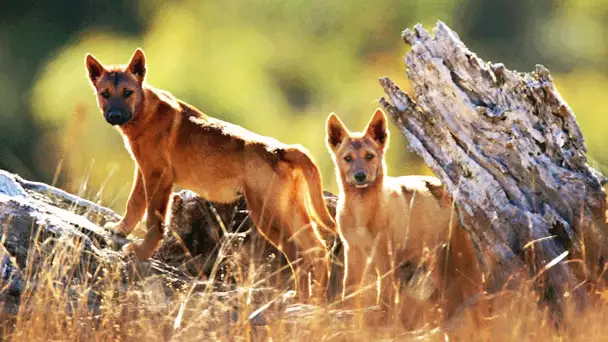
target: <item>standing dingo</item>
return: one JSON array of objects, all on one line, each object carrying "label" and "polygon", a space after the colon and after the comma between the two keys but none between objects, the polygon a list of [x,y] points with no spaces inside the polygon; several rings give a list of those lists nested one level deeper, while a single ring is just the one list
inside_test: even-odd
[{"label": "standing dingo", "polygon": [[[98,105],[108,123],[118,128],[135,163],[134,179],[124,218],[113,228],[119,234],[128,235],[147,212],[147,234],[141,243],[131,243],[125,247],[140,259],[147,259],[152,256],[163,236],[165,218],[173,185],[178,184],[194,191],[207,200],[222,203],[230,203],[244,195],[251,216],[259,231],[272,243],[284,252],[290,264],[302,257],[307,267],[311,267],[319,288],[324,291],[330,264],[326,255],[326,243],[332,241],[335,234],[335,222],[326,208],[322,193],[322,179],[317,166],[305,149],[298,145],[286,145],[274,139],[253,133],[243,128],[206,115],[194,107],[173,97],[170,93],[153,88],[144,81],[147,71],[144,51],[137,49],[126,66],[106,67],[90,54],[86,55],[85,62],[89,79],[95,91]],[[308,282],[307,276],[302,274],[299,278],[299,290],[306,290]]]},{"label": "standing dingo", "polygon": [[[385,152],[388,146],[389,135],[386,115],[378,108],[363,132],[351,133],[334,113],[327,118],[326,143],[335,163],[340,191],[336,220],[340,231],[347,243],[345,254],[347,262],[344,290],[356,291],[380,278],[380,292],[378,297],[389,307],[401,300],[401,316],[406,325],[412,325],[420,316],[420,311],[429,307],[431,293],[436,299],[442,309],[444,318],[449,318],[466,299],[482,292],[481,287],[482,279],[476,254],[465,231],[456,224],[449,198],[445,194],[443,186],[437,178],[425,176],[390,177],[386,175]],[[407,273],[408,267],[410,275],[400,278],[410,278],[406,287],[405,295],[396,301],[395,294],[399,292],[398,274]],[[415,290],[414,279],[426,279],[423,291]],[[423,267],[429,273],[430,277],[417,277]]]}]

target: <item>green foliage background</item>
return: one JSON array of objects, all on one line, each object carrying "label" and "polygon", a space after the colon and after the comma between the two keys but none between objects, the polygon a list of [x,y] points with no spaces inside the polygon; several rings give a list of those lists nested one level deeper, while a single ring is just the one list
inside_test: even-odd
[{"label": "green foliage background", "polygon": [[[430,29],[439,18],[455,29],[466,44],[483,59],[503,62],[509,68],[528,72],[539,62],[550,69],[562,95],[574,110],[585,135],[592,165],[606,172],[608,163],[604,94],[608,89],[608,65],[605,61],[608,38],[608,0],[514,0],[510,1],[462,0],[436,1],[427,0],[329,1],[314,0],[132,1],[104,1],[83,0],[79,2],[58,1],[30,4],[11,1],[0,12],[0,167],[34,180],[53,182],[66,189],[111,206],[122,212],[131,182],[132,164],[117,132],[106,124],[98,110],[85,74],[84,55],[89,51],[106,64],[126,63],[136,47],[143,47],[148,57],[149,83],[169,91],[207,113],[288,143],[301,143],[310,150],[321,167],[326,188],[336,191],[333,166],[324,144],[324,122],[329,112],[336,112],[353,131],[362,129],[383,95],[376,78],[389,75],[407,90],[403,58],[408,49],[400,40],[401,31],[419,22]],[[407,151],[407,142],[392,125],[389,172],[393,174],[429,173],[419,158]]]}]

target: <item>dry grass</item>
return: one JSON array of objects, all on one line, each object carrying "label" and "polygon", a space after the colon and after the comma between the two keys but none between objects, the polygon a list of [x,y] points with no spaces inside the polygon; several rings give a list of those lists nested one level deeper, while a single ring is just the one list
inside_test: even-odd
[{"label": "dry grass", "polygon": [[[602,341],[608,339],[608,295],[604,292],[596,293],[584,314],[571,309],[571,298],[563,298],[566,308],[563,328],[558,332],[546,311],[538,308],[536,295],[531,289],[531,280],[521,281],[517,291],[504,291],[493,298],[493,312],[483,328],[475,328],[464,320],[454,320],[449,331],[440,331],[430,323],[418,331],[406,331],[397,324],[381,326],[369,324],[368,317],[375,314],[372,308],[344,309],[337,303],[316,307],[280,301],[289,290],[268,291],[263,288],[274,275],[253,261],[224,254],[224,259],[232,259],[235,264],[250,263],[244,267],[234,267],[236,286],[232,291],[217,293],[212,286],[201,286],[201,279],[190,279],[178,287],[168,286],[167,279],[160,276],[136,277],[130,265],[120,261],[120,254],[110,252],[102,258],[96,257],[85,247],[82,241],[35,237],[31,244],[26,265],[21,273],[25,284],[17,314],[4,318],[0,325],[2,340],[11,341],[192,341],[391,341],[442,341],[453,340],[518,341],[522,340],[547,341]],[[265,304],[270,304],[262,316],[268,324],[254,325],[249,317]],[[591,284],[587,284],[590,293],[596,292]]]},{"label": "dry grass", "polygon": [[[18,341],[98,341],[121,340],[153,341],[250,340],[298,341],[325,340],[337,341],[414,340],[485,340],[489,341],[552,340],[605,340],[608,333],[607,306],[600,295],[583,315],[572,310],[566,310],[566,328],[559,334],[545,313],[535,305],[535,295],[524,286],[520,292],[503,292],[495,302],[495,310],[486,327],[476,330],[456,322],[453,330],[447,333],[428,328],[412,332],[403,331],[398,325],[382,327],[366,325],[365,320],[358,320],[356,315],[366,315],[363,310],[341,310],[332,306],[322,308],[293,304],[288,308],[289,314],[267,316],[268,324],[264,326],[255,326],[249,323],[250,314],[260,308],[259,299],[253,300],[255,280],[250,276],[242,276],[237,290],[222,294],[213,293],[209,290],[192,291],[200,283],[193,279],[192,283],[169,292],[163,289],[162,278],[152,276],[136,281],[126,281],[124,264],[109,261],[94,265],[95,260],[83,257],[83,245],[70,241],[60,241],[50,238],[32,244],[25,272],[26,285],[18,314],[4,324],[3,340]],[[262,297],[262,302],[271,302],[270,292]]]}]

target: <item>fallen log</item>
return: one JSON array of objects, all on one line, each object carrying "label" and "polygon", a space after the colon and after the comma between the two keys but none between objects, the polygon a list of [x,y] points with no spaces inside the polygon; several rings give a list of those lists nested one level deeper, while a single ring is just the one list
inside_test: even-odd
[{"label": "fallen log", "polygon": [[[0,293],[0,304],[2,314],[15,315],[18,311],[21,300],[27,288],[33,292],[38,285],[37,274],[47,272],[43,267],[46,261],[52,262],[58,251],[69,253],[75,260],[63,263],[61,274],[70,274],[75,279],[82,281],[110,264],[122,269],[123,275],[121,282],[126,285],[129,279],[140,280],[150,276],[155,276],[166,290],[174,289],[198,281],[203,288],[213,284],[192,277],[175,265],[164,263],[157,259],[142,263],[133,264],[118,250],[130,240],[114,235],[101,227],[107,222],[118,221],[121,217],[109,209],[46,184],[28,181],[16,175],[0,170],[0,285],[5,290]],[[92,299],[90,309],[96,311],[98,304]]]},{"label": "fallen log", "polygon": [[[0,335],[11,334],[16,319],[56,319],[81,317],[83,322],[91,317],[107,320],[102,303],[106,301],[106,308],[121,313],[115,323],[125,327],[140,324],[136,316],[151,310],[161,326],[168,324],[166,314],[184,296],[192,302],[181,317],[195,317],[202,322],[198,331],[218,332],[246,322],[256,325],[266,325],[271,317],[291,321],[290,312],[306,309],[318,313],[317,307],[306,308],[291,300],[290,292],[283,293],[293,282],[292,275],[281,254],[261,237],[249,220],[244,199],[228,205],[211,203],[186,190],[174,193],[166,237],[152,259],[142,263],[126,257],[120,250],[131,239],[124,239],[101,227],[108,222],[117,222],[121,217],[109,209],[46,184],[29,181],[0,169],[0,289]],[[335,196],[325,193],[330,213],[335,214]],[[50,311],[46,317],[37,305],[53,308],[59,306],[59,311]],[[176,334],[183,330],[169,327],[167,334]],[[201,307],[211,310],[201,317]],[[114,307],[107,304],[110,299],[116,303]],[[131,296],[142,297],[133,303]],[[338,287],[340,274],[334,281]],[[130,336],[118,335],[124,340]]]},{"label": "fallen log", "polygon": [[[573,112],[559,94],[547,69],[539,64],[530,74],[508,70],[503,64],[486,62],[479,58],[462,43],[457,34],[442,22],[438,22],[432,35],[419,24],[403,32],[402,39],[412,48],[405,58],[406,74],[414,89],[411,95],[400,89],[391,79],[385,77],[378,79],[386,94],[380,101],[393,121],[409,141],[409,148],[418,154],[452,193],[462,225],[471,237],[486,268],[492,270],[496,287],[504,286],[504,281],[519,270],[531,276],[543,299],[559,317],[564,297],[573,296],[579,308],[584,308],[587,299],[586,282],[590,283],[603,275],[606,252],[606,200],[603,185],[605,178],[587,163],[585,142]],[[566,260],[583,260],[579,263]]]}]

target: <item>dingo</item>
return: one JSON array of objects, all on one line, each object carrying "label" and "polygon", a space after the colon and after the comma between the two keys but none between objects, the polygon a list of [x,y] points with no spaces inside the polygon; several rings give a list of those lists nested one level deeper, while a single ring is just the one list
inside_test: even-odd
[{"label": "dingo", "polygon": [[[313,265],[314,275],[321,288],[325,288],[329,262],[326,257],[326,243],[333,240],[335,233],[335,223],[326,208],[322,193],[322,179],[316,164],[302,146],[287,145],[271,138],[255,134],[241,127],[207,116],[192,106],[175,98],[165,91],[155,89],[144,82],[147,69],[143,50],[137,49],[127,66],[106,67],[90,54],[86,55],[85,61],[89,79],[96,93],[98,106],[109,124],[116,126],[124,138],[125,145],[135,162],[134,179],[124,218],[113,228],[118,234],[128,235],[146,212],[147,233],[142,243],[130,243],[125,250],[135,253],[139,260],[150,258],[163,236],[164,222],[173,185],[178,184],[195,191],[208,200],[228,204],[241,196],[245,197],[251,217],[262,234],[283,252],[292,264],[301,254],[308,266]],[[299,288],[309,282],[301,275]]]},{"label": "dingo", "polygon": [[[396,178],[387,176],[384,154],[388,146],[389,135],[386,115],[378,108],[362,133],[351,133],[334,113],[327,118],[326,143],[334,161],[340,190],[336,219],[340,231],[347,243],[345,254],[348,264],[343,288],[356,286],[354,292],[366,283],[365,275],[372,275],[372,285],[377,276],[371,273],[376,270],[381,278],[380,296],[386,305],[391,306],[395,301],[399,277],[394,273],[401,274],[402,269],[415,265],[426,268],[431,275],[424,288],[427,293],[422,300],[412,289],[412,279],[406,287],[405,296],[401,296],[402,318],[408,325],[420,316],[420,312],[416,312],[416,305],[421,309],[428,306],[431,293],[438,298],[445,318],[449,318],[466,299],[482,292],[481,287],[482,280],[475,252],[465,231],[458,225],[451,225],[455,218],[452,213],[449,197],[444,194],[443,186],[437,178],[425,176],[407,176]],[[367,258],[371,258],[371,270],[365,266]]]}]

